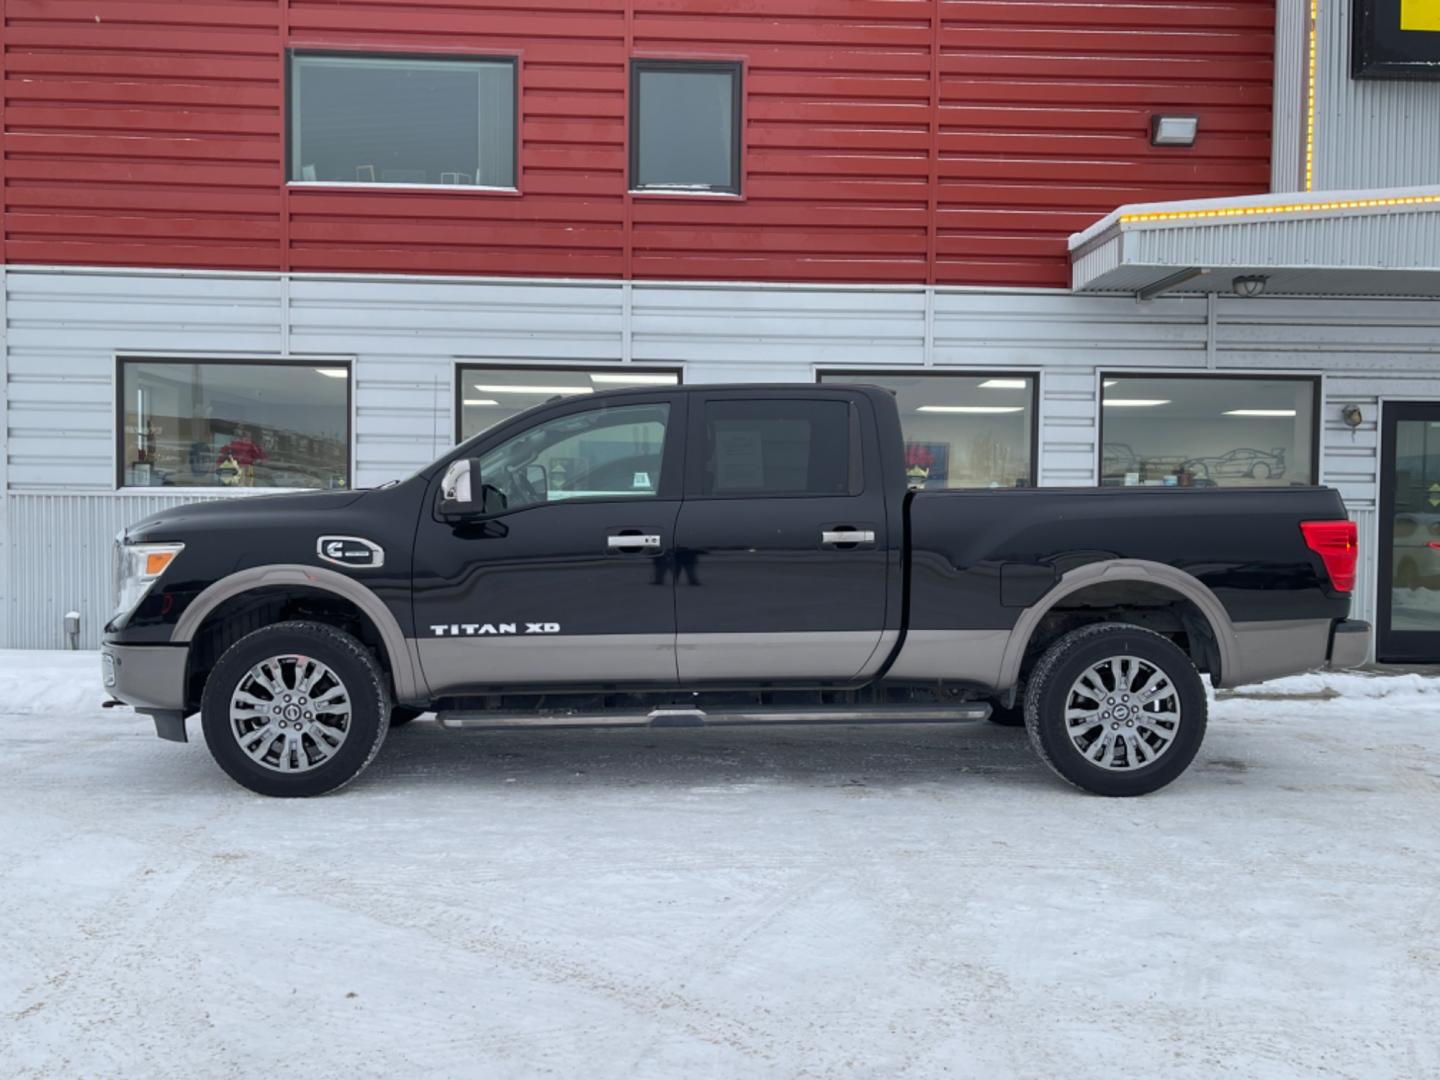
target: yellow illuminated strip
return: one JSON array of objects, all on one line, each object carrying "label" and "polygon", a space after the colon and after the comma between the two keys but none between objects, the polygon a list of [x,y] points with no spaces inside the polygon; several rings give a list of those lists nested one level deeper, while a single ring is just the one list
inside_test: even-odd
[{"label": "yellow illuminated strip", "polygon": [[1281,214],[1381,208],[1440,204],[1440,194],[1367,199],[1341,200],[1323,202],[1289,204],[1285,205],[1232,207],[1197,210],[1126,214],[1119,216],[1120,223],[1270,216]]},{"label": "yellow illuminated strip", "polygon": [[1316,95],[1317,45],[1319,0],[1310,0],[1310,25],[1308,39],[1308,72],[1304,190],[1308,192],[1313,190],[1314,170]]},{"label": "yellow illuminated strip", "polygon": [[1402,0],[1400,22],[1402,31],[1440,31],[1440,0]]}]

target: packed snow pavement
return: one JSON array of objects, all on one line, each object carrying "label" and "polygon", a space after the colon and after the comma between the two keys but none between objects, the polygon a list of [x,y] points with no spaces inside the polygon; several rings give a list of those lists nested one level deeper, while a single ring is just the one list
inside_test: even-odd
[{"label": "packed snow pavement", "polygon": [[192,719],[188,746],[163,742],[129,709],[101,710],[96,654],[0,652],[0,1074],[3,1078],[208,1077],[751,1078],[1429,1078],[1440,1074],[1440,680],[1420,676],[1308,675],[1214,702],[1208,740],[1191,770],[1169,789],[1139,800],[1099,800],[1064,786],[1034,758],[1023,733],[986,724],[964,726],[453,734],[426,719],[392,732],[371,770],[337,795],[308,801],[265,800],[234,785],[211,761]]}]

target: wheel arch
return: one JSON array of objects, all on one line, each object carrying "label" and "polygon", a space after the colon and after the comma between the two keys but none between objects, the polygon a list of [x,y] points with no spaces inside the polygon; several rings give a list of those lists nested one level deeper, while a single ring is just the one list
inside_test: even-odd
[{"label": "wheel arch", "polygon": [[1116,559],[1088,564],[1070,571],[1040,600],[1023,610],[1013,627],[1002,658],[998,681],[999,687],[1010,688],[1018,684],[1026,657],[1047,616],[1084,591],[1110,585],[1141,585],[1164,591],[1192,606],[1203,620],[1213,642],[1219,670],[1212,676],[1218,686],[1224,672],[1234,670],[1234,631],[1227,612],[1212,591],[1194,576],[1169,565],[1144,560]]},{"label": "wheel arch", "polygon": [[387,606],[365,585],[335,571],[296,564],[277,564],[241,570],[215,582],[202,591],[183,613],[171,633],[171,643],[192,645],[205,629],[211,618],[226,605],[249,596],[285,595],[287,591],[328,596],[352,606],[374,630],[383,663],[393,681],[397,701],[416,704],[428,699],[428,691],[419,672],[412,649],[396,619]]}]

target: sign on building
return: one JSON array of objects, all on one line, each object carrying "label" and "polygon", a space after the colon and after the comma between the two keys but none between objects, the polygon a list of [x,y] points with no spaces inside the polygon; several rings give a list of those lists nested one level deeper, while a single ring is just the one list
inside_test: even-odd
[{"label": "sign on building", "polygon": [[1357,78],[1415,79],[1440,79],[1440,0],[1354,0],[1354,19],[1352,31],[1352,75]]}]

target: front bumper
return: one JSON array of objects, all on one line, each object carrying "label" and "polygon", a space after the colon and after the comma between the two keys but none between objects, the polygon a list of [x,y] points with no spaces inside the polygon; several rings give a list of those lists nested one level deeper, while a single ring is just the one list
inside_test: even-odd
[{"label": "front bumper", "polygon": [[1362,666],[1368,660],[1372,628],[1368,622],[1346,619],[1335,623],[1332,634],[1327,666],[1330,670],[1343,670]]},{"label": "front bumper", "polygon": [[155,722],[158,736],[175,741],[186,741],[184,725],[185,711],[185,687],[188,650],[187,646],[132,646],[104,643],[101,650],[102,680],[106,691],[116,699],[132,706],[139,712],[150,715]]}]

